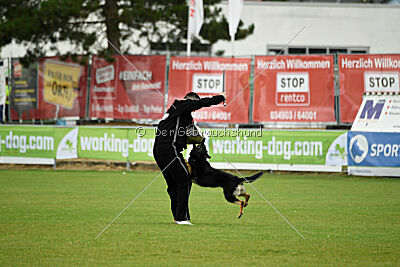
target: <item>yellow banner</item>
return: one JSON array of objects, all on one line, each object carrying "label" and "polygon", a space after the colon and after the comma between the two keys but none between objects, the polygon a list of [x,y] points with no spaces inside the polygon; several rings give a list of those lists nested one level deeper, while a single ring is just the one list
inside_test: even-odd
[{"label": "yellow banner", "polygon": [[45,101],[50,103],[59,105],[66,108],[71,109],[73,108],[74,102],[78,94],[77,92],[80,73],[80,67],[71,65],[65,65],[52,62],[45,62],[44,71],[44,97]]}]

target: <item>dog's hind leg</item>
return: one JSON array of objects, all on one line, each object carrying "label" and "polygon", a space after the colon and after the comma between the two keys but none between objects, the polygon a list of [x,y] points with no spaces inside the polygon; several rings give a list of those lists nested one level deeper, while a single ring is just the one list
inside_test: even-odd
[{"label": "dog's hind leg", "polygon": [[239,218],[241,217],[243,213],[243,209],[245,204],[245,201],[240,200],[231,192],[234,191],[236,187],[231,188],[229,187],[224,187],[224,194],[225,198],[228,202],[238,204],[240,207],[240,211],[238,217]]},{"label": "dog's hind leg", "polygon": [[247,207],[250,197],[250,194],[244,193],[240,195],[238,195],[244,197],[245,199],[244,207]]},{"label": "dog's hind leg", "polygon": [[242,217],[241,216],[243,215],[243,210],[245,203],[245,202],[241,200],[238,200],[233,203],[240,205],[240,211],[238,217],[238,219]]}]

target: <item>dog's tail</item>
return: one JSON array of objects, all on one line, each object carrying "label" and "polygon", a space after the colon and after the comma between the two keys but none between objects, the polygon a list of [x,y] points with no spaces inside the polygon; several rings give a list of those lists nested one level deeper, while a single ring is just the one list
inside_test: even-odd
[{"label": "dog's tail", "polygon": [[247,177],[243,178],[240,178],[242,182],[244,182],[251,183],[255,181],[262,176],[264,172],[259,172],[257,173],[252,176]]}]

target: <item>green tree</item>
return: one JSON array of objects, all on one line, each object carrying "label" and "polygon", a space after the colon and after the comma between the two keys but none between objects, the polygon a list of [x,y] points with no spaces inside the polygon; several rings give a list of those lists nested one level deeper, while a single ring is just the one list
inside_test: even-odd
[{"label": "green tree", "polygon": [[[26,61],[45,55],[46,51],[51,51],[60,56],[72,56],[78,54],[98,53],[104,56],[118,54],[117,50],[126,53],[132,45],[148,49],[150,43],[186,44],[188,13],[188,4],[186,0],[101,0],[94,1],[86,0],[49,0],[45,1],[35,0],[0,0],[0,48],[14,41],[27,47]],[[227,20],[218,4],[222,0],[204,0],[204,22],[200,35],[201,39],[194,39],[193,43],[207,43],[211,45],[220,40],[230,40]],[[236,36],[236,40],[243,39],[254,32],[254,25],[245,28],[241,20]],[[59,43],[65,43],[72,47],[68,52],[61,55]]]}]

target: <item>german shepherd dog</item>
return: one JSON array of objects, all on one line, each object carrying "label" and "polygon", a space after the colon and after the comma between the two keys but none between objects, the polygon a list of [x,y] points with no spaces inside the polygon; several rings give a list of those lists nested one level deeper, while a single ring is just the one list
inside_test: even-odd
[{"label": "german shepherd dog", "polygon": [[[216,169],[211,166],[207,159],[211,158],[209,155],[203,139],[202,144],[194,145],[190,155],[188,163],[190,167],[191,174],[193,182],[198,185],[204,187],[222,187],[225,198],[228,202],[234,203],[240,205],[240,211],[238,217],[240,219],[243,213],[243,208],[247,206],[250,198],[250,195],[246,193],[246,190],[243,183],[247,182],[250,183],[255,181],[264,174],[263,172],[259,172],[252,176],[244,178],[240,178],[229,173]],[[237,199],[237,196],[244,197],[245,201]]]}]

